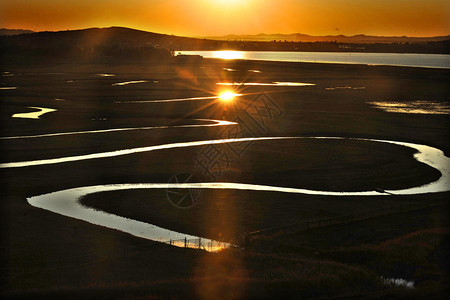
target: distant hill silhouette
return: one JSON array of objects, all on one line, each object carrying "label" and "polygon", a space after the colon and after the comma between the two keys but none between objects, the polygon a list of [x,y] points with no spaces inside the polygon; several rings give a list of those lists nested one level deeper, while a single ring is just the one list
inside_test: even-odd
[{"label": "distant hill silhouette", "polygon": [[168,35],[159,34],[126,28],[116,27],[109,28],[92,28],[80,30],[75,30],[52,32],[37,32],[23,35],[0,36],[0,49],[4,58],[18,62],[23,61],[45,61],[66,59],[101,62],[124,61],[140,61],[144,60],[163,61],[171,58],[170,46],[176,40]]},{"label": "distant hill silhouette", "polygon": [[37,47],[47,45],[70,45],[80,47],[91,47],[103,45],[127,45],[136,47],[145,46],[167,46],[178,40],[182,40],[187,38],[178,37],[121,27],[111,27],[109,28],[92,28],[79,30],[57,31],[56,32],[50,31],[37,32],[25,35],[6,37],[2,38],[8,38],[8,42],[18,45],[33,45]]},{"label": "distant hill silhouette", "polygon": [[262,33],[255,35],[230,35],[206,37],[210,39],[221,40],[261,41],[275,41],[273,40],[281,41],[306,42],[331,42],[335,41],[339,43],[413,43],[434,42],[450,40],[450,36],[420,37],[394,36],[373,36],[361,34],[352,36],[338,35],[314,36],[299,33],[287,34],[268,34]]},{"label": "distant hill silhouette", "polygon": [[[279,41],[228,41],[193,38],[155,33],[121,27],[112,27],[108,28],[91,28],[87,29],[52,32],[36,32],[25,34],[0,36],[0,48],[1,58],[6,61],[26,62],[47,61],[58,59],[65,59],[101,62],[130,61],[147,61],[164,62],[170,60],[175,50],[226,50],[267,51],[317,51],[350,52],[389,52],[412,53],[450,53],[450,40],[421,42],[363,43],[346,43],[335,41],[305,42]],[[360,39],[367,36],[359,36]]]},{"label": "distant hill silhouette", "polygon": [[35,32],[30,30],[16,29],[11,29],[1,28],[0,31],[0,36],[7,35],[16,35],[28,33],[32,33]]}]

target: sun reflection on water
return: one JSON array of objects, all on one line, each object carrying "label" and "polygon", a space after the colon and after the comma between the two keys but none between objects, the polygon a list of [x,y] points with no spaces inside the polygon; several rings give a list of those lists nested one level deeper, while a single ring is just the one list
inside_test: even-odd
[{"label": "sun reflection on water", "polygon": [[224,102],[229,102],[233,101],[236,96],[240,96],[240,94],[236,94],[230,91],[225,91],[219,95],[219,99]]},{"label": "sun reflection on water", "polygon": [[235,51],[227,50],[225,51],[215,51],[213,54],[214,58],[227,59],[244,59],[244,52],[240,51]]}]

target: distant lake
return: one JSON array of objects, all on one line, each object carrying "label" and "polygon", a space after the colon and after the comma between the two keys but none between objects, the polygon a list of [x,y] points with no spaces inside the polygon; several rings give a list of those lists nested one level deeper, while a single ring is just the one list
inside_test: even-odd
[{"label": "distant lake", "polygon": [[206,58],[238,59],[255,60],[293,62],[333,63],[348,64],[381,65],[416,67],[443,68],[450,69],[450,55],[444,54],[421,54],[399,53],[366,53],[344,52],[280,52],[258,51],[177,51],[176,54],[201,55]]}]

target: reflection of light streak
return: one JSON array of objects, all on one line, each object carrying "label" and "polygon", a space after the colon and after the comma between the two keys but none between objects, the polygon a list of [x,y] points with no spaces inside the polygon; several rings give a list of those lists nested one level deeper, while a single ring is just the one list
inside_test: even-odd
[{"label": "reflection of light streak", "polygon": [[121,131],[148,130],[156,129],[177,128],[186,128],[203,127],[222,126],[231,125],[235,125],[238,123],[223,120],[205,119],[197,119],[195,120],[203,121],[214,122],[210,124],[195,124],[177,125],[159,126],[122,128],[108,129],[97,130],[68,132],[33,135],[23,136],[1,137],[0,136],[0,140],[13,139],[21,139],[34,138],[49,137],[69,135],[89,134],[100,133],[116,132]]},{"label": "reflection of light streak", "polygon": [[111,85],[113,86],[121,86],[131,84],[144,83],[149,81],[143,80],[139,80],[137,81],[131,81],[125,82],[115,83]]},{"label": "reflection of light streak", "polygon": [[267,83],[247,82],[235,82],[231,83],[216,83],[217,85],[228,86],[312,86],[316,84],[307,83],[293,82],[279,82]]},{"label": "reflection of light streak", "polygon": [[54,164],[86,160],[104,158],[147,152],[165,149],[180,148],[215,144],[219,144],[237,142],[241,142],[259,140],[280,139],[284,138],[269,137],[267,138],[242,138],[218,140],[208,140],[188,142],[183,142],[151,146],[105,152],[90,154],[57,158],[37,160],[30,161],[16,162],[4,163],[0,164],[0,168],[5,168],[26,167],[33,166]]},{"label": "reflection of light streak", "polygon": [[[387,143],[409,147],[420,151],[413,156],[420,162],[425,163],[440,170],[442,175],[438,181],[418,187],[400,190],[386,191],[389,193],[380,194],[376,191],[352,192],[341,192],[319,191],[296,188],[281,187],[264,185],[224,182],[188,183],[160,183],[116,184],[75,188],[27,198],[28,203],[33,206],[44,209],[66,216],[82,220],[97,225],[122,231],[138,237],[162,242],[171,239],[175,240],[186,239],[196,239],[197,237],[173,231],[143,222],[129,219],[83,206],[79,202],[80,198],[88,194],[100,192],[137,189],[218,189],[255,191],[334,196],[364,196],[387,195],[394,192],[399,195],[406,194],[416,194],[448,191],[450,187],[450,163],[448,158],[438,149],[428,146],[402,142],[365,139],[352,139],[357,140]],[[162,145],[159,149],[195,146],[207,142],[207,144],[254,140],[295,139],[292,137],[275,137],[271,138],[247,138],[223,140],[203,141]],[[314,137],[318,139],[335,139],[344,140],[344,138],[336,137]],[[211,243],[212,246],[215,241],[202,238],[205,244]],[[181,242],[172,245],[182,247],[185,245]],[[218,248],[226,248],[231,244],[224,244]],[[214,248],[210,250],[221,250]]]},{"label": "reflection of light streak", "polygon": [[117,75],[113,74],[110,74],[103,73],[99,74],[95,74],[98,76],[103,77],[113,77]]},{"label": "reflection of light streak", "polygon": [[[77,188],[54,192],[47,194],[28,198],[27,200],[30,205],[63,215],[85,221],[92,224],[122,231],[138,237],[161,242],[167,242],[169,239],[174,240],[188,239],[186,240],[198,239],[198,237],[173,231],[147,223],[126,218],[90,208],[84,206],[79,203],[79,199],[85,195],[100,192],[135,189],[162,188],[175,188],[181,184],[120,184],[116,185],[106,185]],[[202,244],[207,248],[205,250],[217,251],[230,246],[229,243],[219,242],[201,237]],[[184,247],[184,242],[180,242],[171,244],[175,246]],[[196,246],[194,245],[187,245],[190,247]],[[212,249],[208,249],[211,244]]]},{"label": "reflection of light streak", "polygon": [[[131,103],[157,103],[176,102],[193,101],[204,100],[208,100],[217,99],[221,96],[207,96],[205,97],[200,97],[184,98],[166,99],[156,100],[152,100],[132,101],[116,101],[116,103],[126,103],[124,104]],[[235,96],[244,96],[241,94],[235,94]]]},{"label": "reflection of light streak", "polygon": [[244,59],[244,52],[240,51],[216,51],[212,54],[214,58],[227,59],[227,60],[232,59]]},{"label": "reflection of light streak", "polygon": [[400,102],[385,102],[379,101],[367,102],[375,107],[387,112],[396,113],[401,113],[424,114],[450,114],[450,106],[438,102],[428,101],[424,101],[416,100],[418,101]]},{"label": "reflection of light streak", "polygon": [[204,100],[216,99],[219,97],[217,96],[209,96],[205,97],[200,97],[184,98],[166,99],[156,100],[152,100],[132,101],[116,101],[116,103],[156,103],[175,102],[189,101]]},{"label": "reflection of light streak", "polygon": [[45,108],[39,107],[27,107],[32,109],[36,109],[39,111],[35,112],[21,113],[17,113],[12,115],[13,118],[22,118],[35,119],[39,119],[42,114],[43,116],[43,114],[56,111],[56,109]]},{"label": "reflection of light streak", "polygon": [[[63,163],[93,159],[107,158],[112,157],[167,149],[191,147],[208,145],[232,143],[271,140],[300,139],[326,139],[343,140],[346,138],[338,137],[257,137],[251,138],[246,138],[222,139],[172,143],[106,152],[75,156],[28,161],[4,163],[0,164],[0,168],[8,168],[25,167]],[[424,145],[393,141],[384,140],[349,138],[351,140],[356,140],[386,143],[409,147],[418,151],[413,157],[418,161],[424,163],[440,171],[441,176],[437,181],[418,187],[409,188],[400,190],[387,190],[388,193],[403,194],[416,194],[442,192],[450,190],[450,159],[444,155],[442,151],[436,148]],[[276,191],[283,191],[287,192],[295,190],[295,193],[300,193],[316,195],[343,196],[367,196],[380,195],[377,191],[345,192],[318,191],[314,190],[286,188],[276,187]],[[260,190],[273,190],[274,187],[261,186]]]},{"label": "reflection of light streak", "polygon": [[[226,243],[219,244],[215,241],[169,230],[150,224],[101,211],[81,205],[78,199],[88,194],[100,192],[137,189],[219,189],[289,193],[298,194],[323,195],[334,196],[368,196],[396,194],[416,194],[448,191],[450,187],[450,159],[444,155],[441,150],[425,145],[383,140],[361,139],[350,139],[357,140],[387,143],[409,147],[419,151],[414,156],[417,161],[424,163],[439,170],[442,175],[437,181],[418,187],[392,191],[382,194],[376,191],[350,192],[335,192],[252,184],[224,182],[188,183],[150,183],[128,184],[114,184],[75,188],[27,198],[30,205],[101,226],[118,230],[142,238],[163,242],[169,240],[179,240],[170,244],[175,246],[184,247],[185,243],[178,241],[184,239],[188,240],[197,239],[202,240],[207,250],[215,251],[232,246]],[[0,164],[0,167],[12,167],[40,165],[96,158],[110,157],[148,151],[216,144],[250,141],[293,139],[324,139],[345,140],[345,138],[337,137],[259,137],[186,142],[159,145],[79,156],[24,162]],[[190,247],[197,247],[194,245],[186,245]]]}]

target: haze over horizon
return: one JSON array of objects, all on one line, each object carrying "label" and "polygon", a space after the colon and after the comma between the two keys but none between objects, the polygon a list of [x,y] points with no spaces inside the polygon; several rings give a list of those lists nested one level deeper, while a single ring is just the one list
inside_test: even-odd
[{"label": "haze over horizon", "polygon": [[146,31],[185,36],[198,37],[232,35],[277,34],[285,34],[300,33],[317,36],[330,35],[344,35],[349,36],[361,34],[367,35],[425,37],[450,35],[450,2],[443,0],[404,0],[392,1],[320,0],[316,1],[296,0],[282,0],[278,1],[262,0],[194,0],[190,1],[180,0],[96,0],[95,2],[86,0],[69,1],[49,0],[33,1],[21,0],[8,0],[0,2],[0,28],[27,29],[35,31],[56,31],[99,27],[122,26]]}]

